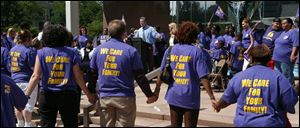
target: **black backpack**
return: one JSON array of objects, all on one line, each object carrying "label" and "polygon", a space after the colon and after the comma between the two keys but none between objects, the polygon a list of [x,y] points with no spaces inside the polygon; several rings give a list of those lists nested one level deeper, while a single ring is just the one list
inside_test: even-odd
[{"label": "black backpack", "polygon": [[165,61],[166,62],[164,67],[160,75],[160,80],[165,83],[169,85],[174,81],[172,73],[172,69],[170,63],[171,63],[170,59],[170,55],[172,48],[172,46],[170,46],[168,50],[168,54]]}]

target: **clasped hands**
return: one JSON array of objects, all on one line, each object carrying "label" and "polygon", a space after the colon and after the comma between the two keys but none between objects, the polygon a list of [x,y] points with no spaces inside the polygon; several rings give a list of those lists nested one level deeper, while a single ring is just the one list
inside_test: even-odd
[{"label": "clasped hands", "polygon": [[148,97],[148,98],[146,102],[148,103],[146,104],[150,104],[156,102],[158,100],[159,96],[160,87],[156,87],[154,93],[151,97]]}]

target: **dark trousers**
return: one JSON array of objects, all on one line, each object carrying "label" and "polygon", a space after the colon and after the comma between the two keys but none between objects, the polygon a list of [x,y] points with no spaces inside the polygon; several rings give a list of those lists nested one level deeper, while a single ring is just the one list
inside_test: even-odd
[{"label": "dark trousers", "polygon": [[78,102],[78,95],[76,91],[71,91],[53,92],[45,91],[40,93],[40,97],[39,101],[40,105],[39,107],[41,116],[41,123],[42,127],[55,127],[56,120],[57,116],[57,112],[59,111],[64,127],[78,127]]},{"label": "dark trousers", "polygon": [[161,64],[163,57],[164,53],[158,53],[158,54],[154,56],[154,66],[155,68],[159,68],[161,65]]},{"label": "dark trousers", "polygon": [[142,58],[142,62],[144,67],[144,72],[147,73],[152,71],[153,69],[153,49],[151,44],[151,46],[149,45],[150,46],[145,46],[146,48],[145,47],[145,51],[141,51],[145,53],[142,53],[142,57],[140,58]]},{"label": "dark trousers", "polygon": [[171,105],[169,105],[170,109],[171,121],[171,127],[182,127],[183,117],[184,115],[184,119],[185,127],[196,127],[197,125],[198,117],[199,113],[199,109],[188,109],[175,106]]}]

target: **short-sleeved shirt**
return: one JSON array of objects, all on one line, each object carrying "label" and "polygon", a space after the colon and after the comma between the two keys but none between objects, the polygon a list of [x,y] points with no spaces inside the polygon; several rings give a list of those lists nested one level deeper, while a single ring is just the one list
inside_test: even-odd
[{"label": "short-sleeved shirt", "polygon": [[232,67],[237,70],[241,71],[243,66],[244,59],[243,55],[244,49],[242,43],[239,41],[235,41],[231,47],[230,49],[230,53],[234,56],[233,57]]},{"label": "short-sleeved shirt", "polygon": [[266,44],[273,53],[274,47],[275,45],[274,44],[275,40],[281,35],[282,31],[281,29],[277,30],[273,30],[272,27],[271,25],[270,28],[269,26],[265,33],[262,40],[262,43]]},{"label": "short-sleeved shirt", "polygon": [[251,28],[249,27],[248,29],[244,29],[242,32],[242,43],[244,48],[247,49],[248,49],[248,48],[250,45],[251,41],[250,40]]},{"label": "short-sleeved shirt", "polygon": [[1,127],[16,127],[15,116],[14,107],[18,109],[24,109],[27,103],[27,99],[28,100],[24,93],[15,83],[10,77],[6,75],[1,72]]},{"label": "short-sleeved shirt", "polygon": [[5,74],[10,76],[11,75],[10,70],[10,57],[9,52],[7,48],[1,46],[1,72],[3,72]]},{"label": "short-sleeved shirt", "polygon": [[217,45],[218,41],[217,38],[220,36],[216,35],[212,37],[214,38],[211,39],[210,46],[210,50],[212,51],[216,49],[217,49]]},{"label": "short-sleeved shirt", "polygon": [[211,58],[217,61],[221,60],[222,59],[227,59],[228,57],[228,52],[223,48],[217,48],[219,49],[215,49],[215,50],[211,52]]},{"label": "short-sleeved shirt", "polygon": [[41,92],[46,91],[57,92],[69,90],[76,90],[77,88],[77,84],[74,77],[73,72],[73,66],[80,63],[80,58],[77,51],[75,49],[68,47],[55,47],[53,48],[49,47],[45,47],[39,50],[38,51],[38,56],[40,61],[42,72]]},{"label": "short-sleeved shirt", "polygon": [[78,48],[80,48],[78,49],[85,48],[86,45],[88,40],[90,40],[90,37],[87,35],[77,35],[77,36],[73,38],[77,39],[78,43],[78,47],[79,46]]},{"label": "short-sleeved shirt", "polygon": [[160,34],[152,27],[148,25],[147,25],[144,27],[139,28],[136,34],[135,35],[136,38],[143,38],[141,39],[145,38],[144,40],[145,42],[150,44],[154,44],[156,39],[156,36]]},{"label": "short-sleeved shirt", "polygon": [[200,46],[204,48],[205,49],[210,49],[210,43],[208,39],[207,39],[205,34],[203,33],[205,32],[200,32],[198,35],[198,39],[200,42]]},{"label": "short-sleeved shirt", "polygon": [[237,103],[236,114],[234,120],[234,125],[237,127],[245,126],[252,127],[254,126],[259,127],[285,127],[286,118],[285,116],[286,112],[295,113],[295,106],[298,100],[297,94],[287,79],[279,72],[271,69],[265,66],[259,65],[255,65],[235,75],[230,81],[226,90],[221,98],[227,103],[230,104]]},{"label": "short-sleeved shirt", "polygon": [[[174,82],[169,85],[165,98],[169,104],[180,107],[190,109],[200,109],[200,79],[208,75],[209,73],[207,65],[205,60],[208,56],[204,54],[202,50],[195,46],[186,44],[175,44],[172,48],[170,55],[170,61],[171,61],[170,65],[171,65]],[[162,63],[160,69],[162,71],[164,67],[166,62],[166,58],[168,54],[168,48],[164,55]]]},{"label": "short-sleeved shirt", "polygon": [[119,96],[135,97],[134,88],[134,70],[143,70],[143,66],[142,64],[140,55],[135,48],[125,43],[120,39],[111,38],[107,42],[96,47],[90,62],[90,68],[98,71],[99,89],[100,97]]},{"label": "short-sleeved shirt", "polygon": [[14,37],[5,37],[3,40],[2,46],[6,48],[10,51],[11,49],[12,48],[16,45],[14,41]]},{"label": "short-sleeved shirt", "polygon": [[223,36],[225,40],[224,45],[224,47],[230,47],[232,43],[233,37],[227,34],[223,35]]},{"label": "short-sleeved shirt", "polygon": [[38,51],[34,48],[29,46],[26,46],[22,44],[18,44],[10,50],[11,65],[11,69],[12,79],[17,83],[28,83],[33,72],[33,70],[36,58],[37,52]]},{"label": "short-sleeved shirt", "polygon": [[291,29],[288,31],[283,31],[279,37],[275,40],[275,46],[272,59],[276,61],[287,63],[291,63],[290,59],[291,51],[292,53],[292,48],[294,43],[299,43],[299,31],[296,30],[298,29]]}]

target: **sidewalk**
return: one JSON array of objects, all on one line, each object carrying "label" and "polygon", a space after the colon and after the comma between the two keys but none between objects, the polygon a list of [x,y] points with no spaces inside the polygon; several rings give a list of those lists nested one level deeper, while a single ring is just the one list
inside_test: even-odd
[{"label": "sidewalk", "polygon": [[[211,107],[211,103],[209,97],[204,89],[202,92],[201,90],[201,98],[200,111],[198,121],[198,125],[202,126],[206,126],[227,127],[233,126],[233,120],[235,115],[236,105],[236,104],[231,105],[224,109],[223,109],[218,113],[214,112],[213,108]],[[170,120],[170,118],[169,107],[167,103],[164,99],[165,94],[167,89],[167,85],[163,84],[161,87],[160,95],[158,100],[155,103],[149,104],[146,103],[146,98],[145,96],[139,87],[135,87],[137,106],[137,118],[140,117],[145,117],[155,119],[166,120]],[[296,109],[296,113],[294,114],[288,114],[289,119],[293,127],[299,127],[299,102],[298,102],[295,109]],[[215,96],[217,100],[222,96],[223,92],[214,92]],[[154,91],[155,86],[154,82],[153,84],[152,82],[151,87]]]}]

